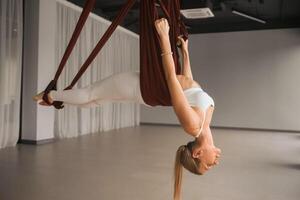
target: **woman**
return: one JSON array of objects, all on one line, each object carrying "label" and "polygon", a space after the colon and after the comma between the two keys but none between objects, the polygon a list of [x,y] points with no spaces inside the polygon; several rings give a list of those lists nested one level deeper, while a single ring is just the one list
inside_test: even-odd
[{"label": "woman", "polygon": [[[169,26],[167,20],[163,18],[155,21],[155,26],[160,38],[161,55],[165,74],[172,101],[173,108],[183,128],[187,133],[195,138],[195,140],[179,147],[176,154],[175,165],[174,199],[180,199],[180,194],[182,171],[182,166],[194,174],[202,175],[213,166],[217,164],[220,156],[221,150],[215,147],[210,128],[210,124],[214,109],[214,101],[207,93],[202,90],[200,86],[193,78],[190,65],[188,49],[188,40],[179,39],[182,45],[181,50],[183,65],[183,75],[176,75],[169,37]],[[110,76],[103,80],[96,82],[91,85],[84,88],[61,91],[51,91],[48,95],[50,102],[55,101],[61,101],[67,104],[76,105],[80,107],[87,107],[96,106],[106,101],[134,101],[146,105],[140,93],[139,76],[139,72],[126,72]],[[43,93],[40,93],[33,98],[37,101],[42,99]],[[43,100],[40,104],[47,105]]]},{"label": "woman", "polygon": [[214,101],[208,94],[203,91],[198,83],[193,80],[189,59],[188,48],[188,40],[185,42],[181,37],[183,64],[183,75],[176,76],[174,62],[172,56],[171,48],[169,38],[169,26],[166,19],[163,18],[155,22],[156,29],[160,37],[160,43],[162,54],[162,60],[165,74],[172,101],[173,108],[182,126],[187,133],[195,137],[195,140],[179,147],[176,154],[175,167],[174,200],[180,199],[180,195],[182,174],[182,166],[194,174],[202,175],[214,165],[218,164],[218,159],[220,156],[221,150],[214,146],[213,140],[210,128],[210,124],[214,108]]}]

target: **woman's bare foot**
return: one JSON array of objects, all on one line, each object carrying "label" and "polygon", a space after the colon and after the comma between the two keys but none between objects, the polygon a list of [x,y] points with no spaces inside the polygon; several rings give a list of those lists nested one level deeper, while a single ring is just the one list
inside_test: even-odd
[{"label": "woman's bare foot", "polygon": [[32,97],[34,101],[38,101],[42,99],[44,92],[42,92]]},{"label": "woman's bare foot", "polygon": [[[42,92],[34,96],[33,97],[34,102],[35,101],[39,101],[39,104],[42,105],[49,105],[41,98],[43,98],[44,92]],[[51,97],[50,97],[48,93],[48,99],[51,104],[53,103],[53,101]]]}]

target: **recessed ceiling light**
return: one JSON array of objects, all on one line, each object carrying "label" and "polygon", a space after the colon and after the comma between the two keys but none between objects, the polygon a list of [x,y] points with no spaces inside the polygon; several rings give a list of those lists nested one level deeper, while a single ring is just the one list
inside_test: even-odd
[{"label": "recessed ceiling light", "polygon": [[214,15],[210,9],[211,8],[196,8],[194,9],[188,9],[180,10],[181,13],[185,18],[192,19],[207,18],[214,17]]}]

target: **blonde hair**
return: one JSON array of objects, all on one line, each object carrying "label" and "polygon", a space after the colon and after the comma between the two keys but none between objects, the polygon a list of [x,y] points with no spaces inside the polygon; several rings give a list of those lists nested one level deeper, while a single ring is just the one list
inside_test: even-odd
[{"label": "blonde hair", "polygon": [[191,142],[190,142],[186,145],[181,145],[178,149],[176,153],[175,163],[174,172],[174,200],[180,200],[181,194],[182,173],[182,166],[192,173],[199,175],[201,175],[201,174],[198,169],[200,164],[199,160],[192,157],[192,151],[194,147],[197,144],[193,141]]}]

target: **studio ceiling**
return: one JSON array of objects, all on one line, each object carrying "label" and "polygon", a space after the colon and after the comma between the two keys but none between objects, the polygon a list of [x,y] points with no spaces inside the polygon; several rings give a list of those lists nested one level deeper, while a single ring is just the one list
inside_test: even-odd
[{"label": "studio ceiling", "polygon": [[[212,11],[215,17],[203,19],[187,19],[183,17],[183,21],[187,27],[190,34],[219,32],[238,31],[254,30],[271,29],[292,28],[300,27],[300,0],[181,0],[181,9],[189,9],[194,8],[209,7]],[[97,0],[95,9],[93,11],[94,13],[111,21],[112,21],[127,0]],[[121,26],[122,26],[136,33],[139,33],[139,2],[142,0],[137,0],[135,4],[128,14]],[[266,22],[265,24],[231,13],[235,10],[245,14],[262,20]],[[84,4],[85,0],[69,0],[69,1],[82,7]]]}]

